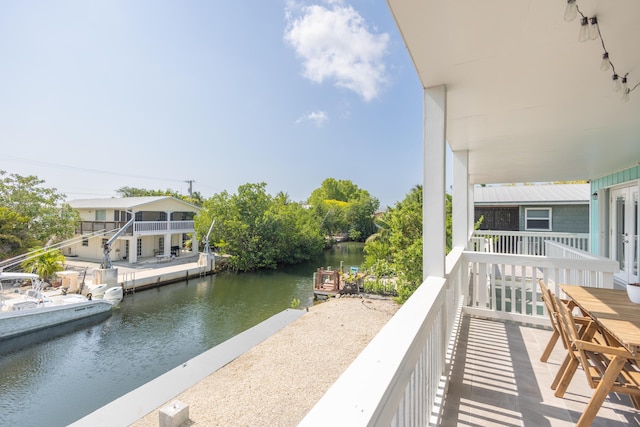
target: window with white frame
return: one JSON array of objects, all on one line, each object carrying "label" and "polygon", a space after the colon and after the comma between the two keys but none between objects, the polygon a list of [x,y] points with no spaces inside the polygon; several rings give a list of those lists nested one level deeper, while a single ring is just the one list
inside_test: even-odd
[{"label": "window with white frame", "polygon": [[546,231],[552,231],[552,208],[525,208],[525,230]]},{"label": "window with white frame", "polygon": [[105,221],[106,219],[106,210],[101,209],[97,209],[95,212],[95,220],[98,221]]},{"label": "window with white frame", "polygon": [[124,222],[128,221],[130,214],[123,210],[114,210],[114,221],[117,221]]}]

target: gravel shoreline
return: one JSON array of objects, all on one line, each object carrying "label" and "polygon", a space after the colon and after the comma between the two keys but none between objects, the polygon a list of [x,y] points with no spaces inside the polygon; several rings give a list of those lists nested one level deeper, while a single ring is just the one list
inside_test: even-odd
[{"label": "gravel shoreline", "polygon": [[[309,308],[309,312],[186,391],[160,406],[162,407],[176,399],[189,405],[189,421],[186,426],[296,426],[308,412],[399,308],[397,304],[387,298],[333,298]],[[134,427],[158,427],[159,414],[157,408],[133,424]]]}]

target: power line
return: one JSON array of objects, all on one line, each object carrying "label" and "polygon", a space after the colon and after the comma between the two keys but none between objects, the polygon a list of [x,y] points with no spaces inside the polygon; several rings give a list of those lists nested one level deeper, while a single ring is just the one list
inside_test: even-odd
[{"label": "power line", "polygon": [[132,174],[121,173],[110,171],[86,168],[75,166],[58,164],[30,159],[22,158],[1,153],[0,158],[4,158],[8,160],[15,160],[27,163],[52,167],[57,168],[68,169],[91,173],[104,174],[115,176],[119,176],[137,178],[160,181],[184,182],[184,180],[168,178],[151,177],[147,176]]},{"label": "power line", "polygon": [[[0,159],[24,162],[28,164],[41,165],[53,168],[74,170],[82,172],[115,176],[130,177],[149,180],[168,182],[177,182],[189,184],[188,193],[191,198],[193,195],[193,184],[198,181],[192,179],[188,180],[184,180],[172,178],[168,178],[152,177],[141,175],[122,173],[82,167],[61,164],[30,159],[4,154],[0,154]],[[81,190],[77,191],[66,191],[62,190],[65,194],[86,195],[96,196],[101,195],[112,197],[114,192],[102,189],[97,191],[85,190]],[[200,184],[200,187],[214,191],[220,191],[219,189]]]}]

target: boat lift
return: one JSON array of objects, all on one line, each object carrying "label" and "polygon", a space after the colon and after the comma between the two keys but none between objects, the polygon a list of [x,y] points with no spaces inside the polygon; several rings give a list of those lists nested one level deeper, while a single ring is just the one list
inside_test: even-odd
[{"label": "boat lift", "polygon": [[200,253],[197,265],[203,268],[202,274],[206,270],[214,271],[215,267],[215,257],[211,251],[209,240],[212,230],[216,221],[215,217],[210,226],[207,234],[204,240],[204,252]]},{"label": "boat lift", "polygon": [[214,218],[211,224],[207,234],[205,238],[204,247],[204,254],[208,256],[209,255],[211,255],[211,253],[209,241],[210,235],[214,226],[216,219]]},{"label": "boat lift", "polygon": [[103,249],[104,253],[102,262],[100,266],[101,269],[109,269],[113,268],[110,256],[109,254],[111,250],[111,246],[114,241],[121,235],[134,223],[135,217],[132,217],[129,221],[112,236],[104,245]]}]

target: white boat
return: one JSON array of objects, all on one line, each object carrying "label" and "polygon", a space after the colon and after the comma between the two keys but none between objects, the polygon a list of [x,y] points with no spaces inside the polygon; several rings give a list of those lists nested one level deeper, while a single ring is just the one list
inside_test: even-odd
[{"label": "white boat", "polygon": [[92,299],[102,299],[107,300],[111,302],[116,305],[123,299],[124,293],[122,287],[118,286],[110,286],[107,284],[91,284],[87,286],[87,297],[91,296]]},{"label": "white boat", "polygon": [[[0,272],[0,340],[47,328],[107,312],[117,305],[121,299],[121,288],[119,300],[116,295],[108,299],[91,299],[79,294],[65,294],[53,295],[43,292],[42,287],[43,283],[37,274]],[[23,293],[19,292],[17,287],[9,287],[9,292],[5,289],[9,282],[23,282],[27,280],[31,281],[32,287]]]}]

